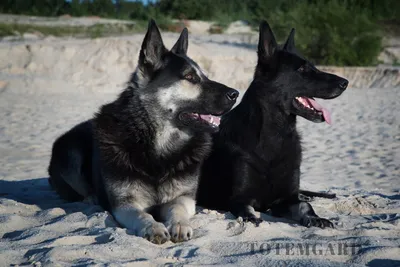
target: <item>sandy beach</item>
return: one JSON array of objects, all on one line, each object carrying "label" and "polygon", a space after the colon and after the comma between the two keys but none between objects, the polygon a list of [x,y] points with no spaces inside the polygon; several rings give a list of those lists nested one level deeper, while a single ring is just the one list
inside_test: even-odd
[{"label": "sandy beach", "polygon": [[[202,265],[231,266],[400,266],[400,77],[398,69],[344,68],[330,68],[350,79],[350,88],[339,98],[321,102],[332,111],[333,125],[312,123],[299,117],[298,126],[303,137],[304,151],[302,169],[301,187],[305,189],[334,192],[338,199],[315,199],[312,203],[318,215],[332,219],[336,225],[336,229],[307,228],[262,214],[265,221],[258,227],[235,220],[231,214],[199,208],[193,218],[194,238],[187,243],[155,245],[119,227],[110,214],[99,207],[83,203],[66,203],[49,187],[47,170],[52,144],[55,138],[80,121],[90,118],[102,104],[112,101],[121,90],[135,66],[143,35],[96,39],[75,39],[50,37],[40,40],[0,42],[0,266],[24,265],[45,266],[194,266]],[[251,80],[256,61],[255,47],[244,44],[242,36],[213,36],[191,35],[188,53],[212,78],[238,89],[243,93]],[[165,33],[162,37],[169,48],[177,38],[177,34]]]}]

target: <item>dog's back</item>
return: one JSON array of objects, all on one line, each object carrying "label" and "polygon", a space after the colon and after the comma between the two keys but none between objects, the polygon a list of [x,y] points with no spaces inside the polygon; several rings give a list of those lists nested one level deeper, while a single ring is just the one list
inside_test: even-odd
[{"label": "dog's back", "polygon": [[77,125],[57,139],[53,145],[51,158],[49,168],[48,166],[49,182],[62,198],[69,201],[81,201],[90,195],[91,173],[92,169],[91,165],[93,136],[92,129],[92,121],[88,120]]}]

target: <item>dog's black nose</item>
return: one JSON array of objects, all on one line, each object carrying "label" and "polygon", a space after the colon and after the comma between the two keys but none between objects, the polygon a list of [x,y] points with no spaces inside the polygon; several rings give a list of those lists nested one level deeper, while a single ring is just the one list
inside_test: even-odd
[{"label": "dog's black nose", "polygon": [[236,90],[233,89],[229,91],[226,95],[227,98],[231,101],[235,101],[239,95],[239,92]]},{"label": "dog's black nose", "polygon": [[344,80],[339,83],[339,87],[342,89],[346,89],[348,85],[348,81],[346,80]]}]

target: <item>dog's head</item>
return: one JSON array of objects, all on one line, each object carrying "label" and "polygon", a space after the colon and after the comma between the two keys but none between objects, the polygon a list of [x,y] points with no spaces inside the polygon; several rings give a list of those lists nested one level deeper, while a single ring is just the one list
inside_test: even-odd
[{"label": "dog's head", "polygon": [[267,22],[263,21],[260,25],[260,32],[258,48],[258,62],[255,73],[255,79],[266,79],[272,83],[274,89],[278,88],[279,90],[266,93],[274,95],[271,99],[284,110],[285,114],[290,114],[299,115],[313,122],[331,122],[330,113],[313,99],[315,98],[330,99],[338,97],[347,87],[348,81],[341,77],[318,70],[312,63],[300,55],[296,50],[294,40],[295,31],[293,28],[286,42],[283,46],[278,46],[273,33]]},{"label": "dog's head", "polygon": [[171,123],[176,127],[182,130],[209,132],[214,132],[218,130],[219,122],[219,117],[229,111],[235,103],[238,96],[239,92],[215,81],[209,79],[197,64],[187,56],[188,42],[188,32],[186,27],[182,32],[179,38],[171,50],[167,50],[164,45],[158,28],[153,20],[151,20],[141,48],[137,70],[133,75],[131,81],[139,94],[142,101],[147,101],[147,105],[156,110],[160,120],[166,120]]}]

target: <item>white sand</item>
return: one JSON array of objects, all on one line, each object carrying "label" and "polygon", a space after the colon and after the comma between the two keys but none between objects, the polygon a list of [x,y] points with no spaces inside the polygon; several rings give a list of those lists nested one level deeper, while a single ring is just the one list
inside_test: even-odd
[{"label": "white sand", "polygon": [[[316,190],[328,190],[338,194],[338,200],[318,199],[312,202],[318,214],[331,219],[338,225],[336,229],[306,228],[263,215],[266,221],[257,228],[251,225],[240,226],[230,214],[199,209],[192,221],[195,229],[195,239],[182,244],[167,243],[159,246],[132,235],[125,229],[119,228],[110,215],[99,207],[81,203],[65,203],[50,188],[47,182],[47,170],[51,146],[55,138],[75,124],[92,116],[100,104],[112,100],[122,87],[130,72],[134,70],[142,35],[125,38],[113,38],[94,40],[52,39],[27,43],[0,43],[0,266],[32,264],[36,266],[84,266],[88,265],[127,266],[148,266],[170,264],[184,265],[251,266],[340,266],[346,264],[365,266],[400,266],[400,118],[400,88],[348,89],[339,99],[322,102],[333,111],[334,126],[312,123],[299,118],[305,149],[302,170],[302,188]],[[255,52],[240,46],[240,37],[231,36],[226,40],[224,36],[192,37],[188,53],[214,78],[242,90],[246,88],[252,76],[256,59]],[[164,34],[168,47],[176,39],[176,35]],[[308,253],[301,253],[299,246],[310,245]],[[343,253],[339,247],[352,246]]]}]

